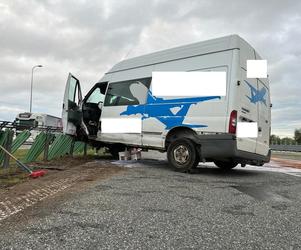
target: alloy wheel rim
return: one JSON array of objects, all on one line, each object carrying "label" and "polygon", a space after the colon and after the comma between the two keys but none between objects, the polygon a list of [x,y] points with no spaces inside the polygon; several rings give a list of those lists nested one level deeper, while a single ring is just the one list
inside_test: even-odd
[{"label": "alloy wheel rim", "polygon": [[174,158],[177,163],[181,164],[185,164],[188,160],[190,156],[189,151],[187,147],[183,145],[180,145],[176,147],[173,152]]}]

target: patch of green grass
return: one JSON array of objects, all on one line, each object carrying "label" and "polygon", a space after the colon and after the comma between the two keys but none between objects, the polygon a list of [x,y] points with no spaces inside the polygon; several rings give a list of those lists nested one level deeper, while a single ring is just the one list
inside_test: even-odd
[{"label": "patch of green grass", "polygon": [[24,160],[26,153],[27,155],[28,149],[18,149],[13,155],[19,160],[21,161]]},{"label": "patch of green grass", "polygon": [[301,152],[294,152],[278,151],[272,151],[272,157],[279,158],[288,159],[297,160],[301,160]]}]

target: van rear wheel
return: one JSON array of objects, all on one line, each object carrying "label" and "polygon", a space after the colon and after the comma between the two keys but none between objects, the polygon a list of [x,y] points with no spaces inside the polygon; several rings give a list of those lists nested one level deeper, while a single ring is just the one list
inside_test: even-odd
[{"label": "van rear wheel", "polygon": [[235,162],[230,160],[231,161],[214,161],[214,164],[221,169],[225,170],[229,170],[232,169],[238,165],[239,164]]},{"label": "van rear wheel", "polygon": [[199,156],[198,156],[195,144],[189,139],[185,138],[180,138],[171,142],[169,146],[168,145],[167,155],[168,161],[171,166],[176,170],[182,172],[188,171],[193,168],[194,168],[198,165],[199,161]]}]

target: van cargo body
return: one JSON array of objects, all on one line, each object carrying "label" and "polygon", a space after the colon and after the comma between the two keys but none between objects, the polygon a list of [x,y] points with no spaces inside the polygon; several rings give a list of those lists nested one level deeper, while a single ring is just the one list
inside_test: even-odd
[{"label": "van cargo body", "polygon": [[[108,147],[115,156],[127,146],[167,151],[167,156],[170,164],[177,169],[185,170],[193,168],[201,161],[214,161],[217,166],[225,169],[234,168],[238,163],[245,164],[261,165],[270,160],[269,140],[271,123],[270,108],[270,95],[268,78],[247,78],[247,60],[262,60],[256,51],[244,40],[236,35],[224,37],[170,49],[121,61],[103,76],[100,80],[82,100],[79,80],[70,74],[67,81],[63,109],[63,128],[65,133],[90,141],[92,145],[99,147],[103,146]],[[226,93],[222,96],[155,96],[152,92],[152,77],[154,72],[225,72],[226,80]],[[122,119],[134,118],[141,122],[141,131],[136,133],[110,133],[104,132],[104,124],[115,119],[116,123],[111,125],[122,126]],[[242,123],[256,123],[258,130],[257,137],[237,137],[237,124]],[[204,88],[209,87],[205,81],[199,83]],[[183,81],[183,90],[186,87]]]}]

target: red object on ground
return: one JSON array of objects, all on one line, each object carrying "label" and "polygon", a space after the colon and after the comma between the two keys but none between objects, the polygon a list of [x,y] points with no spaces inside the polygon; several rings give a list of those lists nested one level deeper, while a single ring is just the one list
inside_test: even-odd
[{"label": "red object on ground", "polygon": [[33,178],[37,178],[43,176],[47,173],[45,170],[36,170],[38,171],[33,171],[33,172],[29,174],[29,177]]}]

